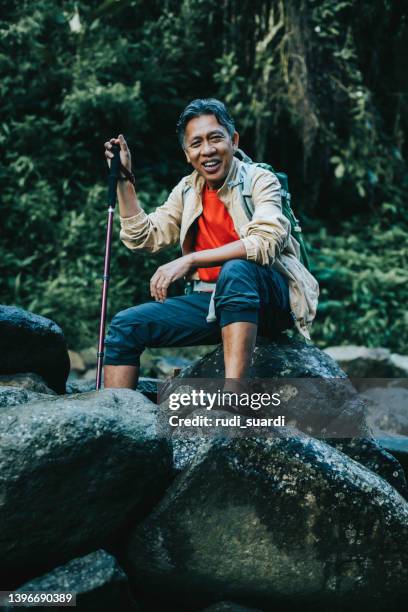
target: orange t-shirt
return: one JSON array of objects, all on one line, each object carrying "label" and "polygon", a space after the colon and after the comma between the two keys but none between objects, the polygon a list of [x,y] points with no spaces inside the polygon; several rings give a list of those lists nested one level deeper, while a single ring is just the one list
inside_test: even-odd
[{"label": "orange t-shirt", "polygon": [[[194,250],[199,251],[216,248],[240,239],[235,230],[232,219],[224,205],[217,195],[217,190],[211,190],[205,187],[202,194],[203,211],[198,220],[198,225]],[[220,274],[221,266],[216,267],[204,268],[197,268],[200,280],[208,282],[215,282]]]}]

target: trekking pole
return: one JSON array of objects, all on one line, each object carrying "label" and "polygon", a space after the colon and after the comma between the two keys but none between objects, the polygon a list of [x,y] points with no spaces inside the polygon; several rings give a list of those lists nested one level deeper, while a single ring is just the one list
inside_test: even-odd
[{"label": "trekking pole", "polygon": [[117,184],[119,175],[120,161],[120,147],[113,144],[111,150],[114,156],[111,160],[108,182],[108,216],[106,236],[104,265],[101,304],[101,313],[100,320],[97,359],[96,390],[99,390],[101,386],[102,370],[104,354],[104,346],[107,304],[111,250],[113,219],[116,202],[117,192]]}]

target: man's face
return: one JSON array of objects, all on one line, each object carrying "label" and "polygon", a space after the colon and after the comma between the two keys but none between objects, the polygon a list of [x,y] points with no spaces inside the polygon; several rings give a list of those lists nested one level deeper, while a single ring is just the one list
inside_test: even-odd
[{"label": "man's face", "polygon": [[224,126],[220,125],[216,117],[211,114],[206,115],[202,115],[191,120],[187,123],[184,136],[184,149],[187,160],[199,174],[205,178],[207,184],[210,189],[217,189],[221,187],[229,171],[234,153],[238,145],[239,136],[235,131],[232,140]]}]

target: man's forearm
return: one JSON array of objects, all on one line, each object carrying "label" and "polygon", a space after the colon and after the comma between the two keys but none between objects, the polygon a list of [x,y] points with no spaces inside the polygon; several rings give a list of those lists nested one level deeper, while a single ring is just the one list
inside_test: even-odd
[{"label": "man's forearm", "polygon": [[238,240],[217,248],[194,252],[189,255],[193,268],[206,267],[213,267],[221,265],[225,262],[232,259],[247,259],[246,249],[242,240]]},{"label": "man's forearm", "polygon": [[117,193],[119,206],[120,216],[123,218],[125,218],[134,216],[143,210],[139,205],[137,197],[133,184],[128,181],[118,181]]}]

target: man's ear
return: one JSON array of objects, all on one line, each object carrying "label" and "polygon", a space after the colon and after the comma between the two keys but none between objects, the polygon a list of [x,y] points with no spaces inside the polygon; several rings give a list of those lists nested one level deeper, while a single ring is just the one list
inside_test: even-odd
[{"label": "man's ear", "polygon": [[186,157],[187,162],[190,163],[191,163],[191,161],[187,152],[184,148],[183,150]]},{"label": "man's ear", "polygon": [[239,136],[238,132],[235,131],[232,137],[232,141],[234,153],[238,148],[239,142]]}]

